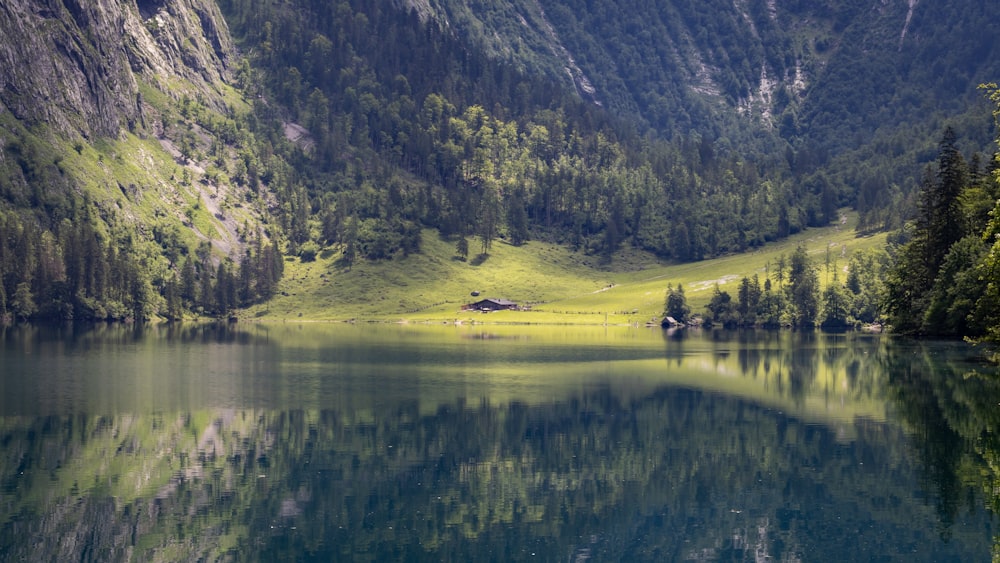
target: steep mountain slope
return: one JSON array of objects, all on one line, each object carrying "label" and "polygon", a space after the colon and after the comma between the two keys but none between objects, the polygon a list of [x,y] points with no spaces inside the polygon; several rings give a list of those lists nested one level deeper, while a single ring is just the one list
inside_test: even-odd
[{"label": "steep mountain slope", "polygon": [[0,317],[146,318],[154,314],[180,315],[180,277],[189,261],[192,281],[215,279],[216,267],[229,256],[240,257],[268,219],[266,190],[245,172],[237,173],[231,167],[253,153],[255,142],[243,121],[250,109],[227,82],[234,53],[227,25],[214,1],[100,0],[13,0],[0,5],[0,50]]},{"label": "steep mountain slope", "polygon": [[931,161],[941,126],[949,122],[965,141],[964,152],[987,147],[991,136],[987,108],[975,86],[1000,74],[995,37],[1000,7],[971,0],[946,6],[912,0],[807,2],[765,0],[705,1],[514,0],[504,3],[445,0],[299,0],[277,3],[248,0],[12,0],[0,8],[0,47],[0,317],[177,317],[189,311],[225,316],[232,308],[268,298],[281,274],[279,250],[305,261],[332,256],[345,271],[357,260],[387,260],[418,252],[428,227],[456,248],[456,260],[485,259],[496,240],[519,246],[534,238],[567,245],[610,267],[625,246],[670,260],[685,261],[745,250],[836,219],[843,204],[858,207],[864,228],[893,228],[906,216],[922,162]]},{"label": "steep mountain slope", "polygon": [[663,0],[658,2],[583,0],[518,0],[500,10],[487,3],[422,0],[420,12],[482,45],[499,58],[570,83],[566,76],[586,77],[585,97],[670,139],[690,134],[710,141],[716,150],[745,154],[788,152],[790,166],[805,181],[818,172],[833,185],[841,202],[860,209],[864,228],[896,227],[912,207],[911,197],[923,164],[933,159],[935,141],[947,123],[958,132],[966,151],[992,151],[988,107],[976,86],[1000,77],[1000,4],[976,0],[946,3],[911,0],[813,2],[766,0]]},{"label": "steep mountain slope", "polygon": [[786,140],[805,139],[843,149],[869,139],[878,128],[913,120],[915,111],[951,115],[966,111],[979,83],[993,79],[999,71],[996,31],[1000,5],[974,0],[946,4],[914,0],[810,2],[766,0],[664,0],[659,2],[582,0],[516,0],[500,8],[490,3],[469,3],[446,0],[410,0],[420,13],[479,43],[496,56],[560,79],[570,76],[591,86],[585,94],[607,107],[634,116],[668,136],[693,131],[719,136],[719,127],[734,113],[753,117],[759,127],[776,128]]},{"label": "steep mountain slope", "polygon": [[218,101],[218,87],[232,52],[228,31],[215,3],[201,0],[160,1],[108,0],[83,1],[75,0],[13,0],[0,6],[0,35],[10,39],[0,43],[0,63],[5,70],[0,76],[0,104],[26,125],[45,124],[64,136],[77,132],[85,137],[116,137],[123,128],[134,129],[143,113],[139,84],[143,80],[166,89],[170,80],[181,80],[209,98]]}]

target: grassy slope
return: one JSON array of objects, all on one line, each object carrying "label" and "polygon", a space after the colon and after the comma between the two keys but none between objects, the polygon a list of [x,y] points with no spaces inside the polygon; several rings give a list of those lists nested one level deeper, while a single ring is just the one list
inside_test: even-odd
[{"label": "grassy slope", "polygon": [[[710,299],[715,283],[735,296],[740,278],[758,273],[762,277],[769,261],[773,268],[782,253],[788,258],[799,244],[805,245],[820,273],[821,282],[827,283],[826,263],[827,249],[842,272],[851,252],[884,244],[885,236],[858,238],[854,232],[855,215],[848,213],[846,224],[814,229],[753,252],[694,263],[675,265],[663,264],[645,256],[622,252],[609,267],[602,267],[599,258],[572,252],[562,246],[532,241],[519,248],[497,242],[485,260],[455,260],[454,241],[442,240],[433,231],[425,231],[421,254],[386,262],[359,262],[348,270],[337,263],[338,253],[327,251],[311,264],[288,258],[281,293],[269,302],[246,311],[244,317],[265,321],[295,320],[360,320],[417,322],[467,322],[565,324],[643,324],[662,312],[667,284],[682,283],[692,309],[699,313]],[[459,311],[462,304],[476,300],[469,292],[479,290],[482,297],[502,297],[533,306],[531,311],[507,311],[488,314]]]}]

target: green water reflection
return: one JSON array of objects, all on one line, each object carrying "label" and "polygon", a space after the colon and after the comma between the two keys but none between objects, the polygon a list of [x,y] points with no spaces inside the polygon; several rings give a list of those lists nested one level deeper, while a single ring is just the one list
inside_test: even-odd
[{"label": "green water reflection", "polygon": [[677,333],[620,328],[442,327],[285,325],[78,329],[0,328],[0,560],[288,560],[419,561],[746,560],[859,561],[880,560],[973,561],[991,558],[998,501],[996,422],[1000,415],[1000,384],[965,345],[895,341],[884,337],[783,332]]}]

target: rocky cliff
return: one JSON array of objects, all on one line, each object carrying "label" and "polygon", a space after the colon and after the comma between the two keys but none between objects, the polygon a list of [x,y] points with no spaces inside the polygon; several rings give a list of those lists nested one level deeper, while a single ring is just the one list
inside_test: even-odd
[{"label": "rocky cliff", "polygon": [[0,111],[8,111],[25,124],[46,123],[63,133],[77,132],[86,137],[115,136],[124,127],[132,127],[143,113],[139,84],[140,79],[164,87],[179,77],[199,89],[210,93],[225,72],[232,48],[226,25],[213,1],[202,0],[5,0],[0,7]]}]

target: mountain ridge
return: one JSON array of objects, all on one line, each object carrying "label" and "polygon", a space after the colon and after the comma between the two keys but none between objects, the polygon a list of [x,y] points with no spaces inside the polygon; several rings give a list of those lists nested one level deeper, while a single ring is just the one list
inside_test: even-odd
[{"label": "mountain ridge", "polygon": [[[143,283],[115,301],[145,301],[140,316],[168,309],[171,292],[184,285],[170,318],[183,309],[221,316],[274,290],[273,246],[304,262],[324,253],[348,269],[355,260],[386,260],[420,251],[422,231],[434,228],[465,261],[473,237],[486,257],[495,239],[519,245],[533,238],[561,243],[611,264],[621,248],[651,252],[660,259],[685,261],[745,250],[836,219],[841,205],[857,207],[862,230],[897,228],[913,207],[920,164],[932,160],[937,127],[955,123],[969,153],[991,141],[975,81],[997,71],[994,5],[963,1],[946,9],[926,2],[844,0],[817,6],[805,1],[667,1],[653,6],[631,1],[519,0],[503,5],[436,0],[257,3],[247,0],[13,0],[0,8],[0,33],[25,40],[0,45],[0,213],[11,217],[12,240],[22,240],[28,222],[50,235],[27,270],[11,266],[26,248],[4,248],[3,293],[49,299],[51,281],[67,284],[68,228],[83,214],[92,219],[99,244],[142,255]],[[236,289],[227,287],[248,259],[259,262]],[[45,277],[32,270],[47,254],[56,258]]]}]

